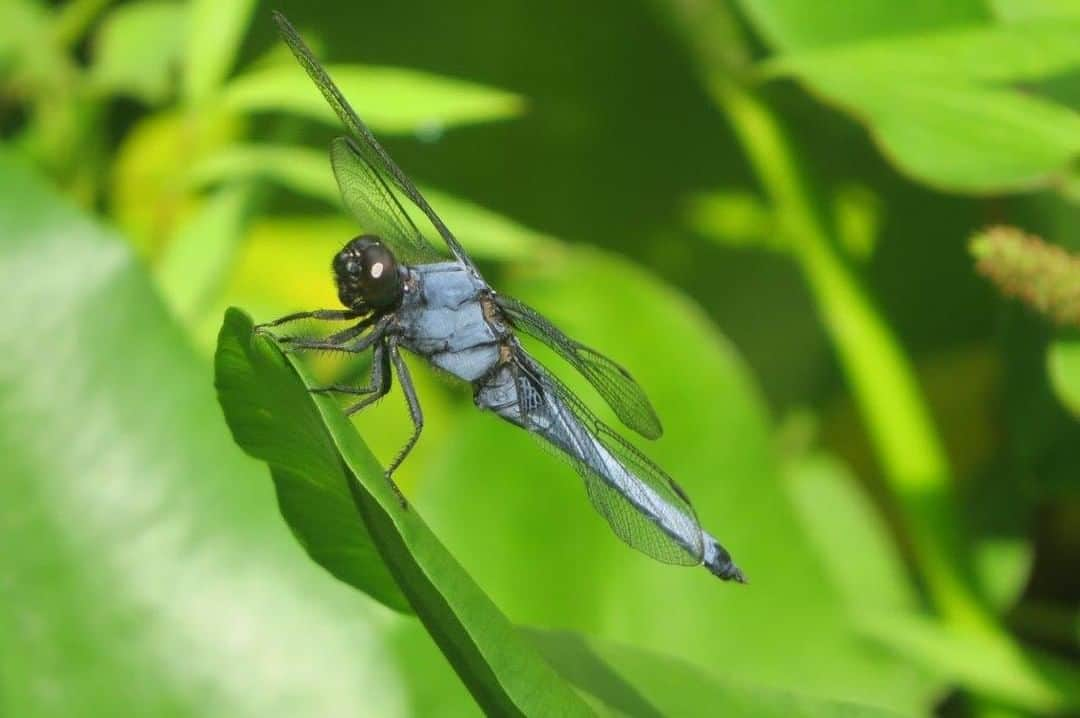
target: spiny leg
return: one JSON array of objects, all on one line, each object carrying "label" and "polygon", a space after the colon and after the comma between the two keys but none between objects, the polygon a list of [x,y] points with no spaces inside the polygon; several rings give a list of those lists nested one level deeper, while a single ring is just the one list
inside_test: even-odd
[{"label": "spiny leg", "polygon": [[382,398],[389,392],[392,382],[392,374],[390,370],[388,354],[385,343],[379,343],[374,349],[370,386],[349,393],[367,393],[371,394],[344,410],[347,417],[357,413]]},{"label": "spiny leg", "polygon": [[322,309],[318,310],[299,312],[287,315],[273,321],[255,325],[254,331],[262,331],[283,324],[293,322],[302,319],[312,318],[322,320],[346,320],[358,317],[360,314],[351,309]]},{"label": "spiny leg", "polygon": [[[377,320],[372,328],[371,332],[360,338],[354,345],[347,345],[330,341],[333,337],[323,340],[310,340],[298,339],[288,342],[289,351],[299,351],[313,349],[320,349],[340,351],[352,353],[362,353],[384,337],[393,317],[388,315]],[[351,331],[354,327],[345,332]]]},{"label": "spiny leg", "polygon": [[414,429],[412,434],[406,444],[392,462],[386,472],[387,479],[391,477],[393,473],[407,456],[418,440],[423,427],[423,416],[419,401],[416,395],[408,368],[400,354],[396,342],[392,339],[389,344],[389,353],[394,367],[398,374],[400,384],[407,402]]},{"label": "spiny leg", "polygon": [[310,339],[302,337],[292,336],[285,336],[277,337],[277,342],[288,344],[295,346],[300,343],[307,341],[315,341],[333,344],[340,344],[352,339],[361,333],[375,322],[375,316],[368,316],[356,324],[341,331],[321,339]]}]

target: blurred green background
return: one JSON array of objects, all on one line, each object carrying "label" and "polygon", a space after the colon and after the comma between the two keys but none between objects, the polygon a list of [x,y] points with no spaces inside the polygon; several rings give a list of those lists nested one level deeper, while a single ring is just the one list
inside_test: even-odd
[{"label": "blurred green background", "polygon": [[[690,492],[704,525],[730,549],[752,580],[747,587],[652,562],[620,544],[589,506],[576,476],[517,430],[475,410],[468,392],[411,361],[428,422],[419,446],[396,477],[420,516],[488,597],[598,713],[637,715],[850,715],[879,709],[905,715],[1076,715],[1080,713],[1080,343],[1073,328],[1002,296],[976,269],[968,239],[990,225],[1008,225],[1080,253],[1080,3],[1070,0],[844,0],[661,0],[627,3],[311,3],[3,0],[0,4],[0,531],[0,715],[463,716],[481,711],[423,625],[329,576],[291,538],[265,467],[235,446],[214,395],[211,354],[225,307],[236,304],[262,322],[292,311],[335,305],[329,259],[357,229],[340,208],[324,147],[341,129],[276,35],[269,11],[282,9],[319,54],[354,105],[500,290],[526,299],[575,337],[624,363],[650,394],[667,431],[648,451]],[[388,461],[409,432],[399,392],[354,422],[376,456]],[[1078,265],[1055,253],[1056,290],[1029,271],[1011,291],[1077,302]],[[364,369],[315,356],[311,369],[323,378]],[[596,664],[572,658],[578,640],[588,641]],[[599,399],[559,368],[594,406]]]}]

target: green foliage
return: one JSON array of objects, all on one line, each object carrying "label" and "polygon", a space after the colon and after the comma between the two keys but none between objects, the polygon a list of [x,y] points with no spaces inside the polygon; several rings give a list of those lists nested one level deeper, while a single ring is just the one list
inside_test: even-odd
[{"label": "green foliage", "polygon": [[1056,17],[998,25],[978,25],[962,29],[935,29],[898,37],[861,36],[819,50],[787,53],[766,66],[770,74],[794,75],[866,124],[883,150],[900,169],[925,182],[948,189],[975,192],[994,192],[1010,189],[1026,189],[1059,180],[1080,153],[1080,116],[1076,111],[1026,90],[1010,87],[1010,83],[1036,82],[1080,68],[1080,22]]},{"label": "green foliage", "polygon": [[[643,448],[687,487],[704,525],[728,544],[752,579],[748,587],[721,586],[704,572],[659,565],[625,548],[590,509],[578,478],[520,431],[476,410],[467,393],[408,356],[427,419],[422,441],[395,477],[409,507],[391,491],[374,456],[392,457],[411,428],[398,392],[351,422],[304,384],[362,377],[367,359],[284,357],[249,321],[337,303],[327,261],[358,227],[342,210],[324,146],[340,129],[317,91],[274,38],[267,5],[249,0],[11,1],[0,2],[0,437],[0,713],[15,715],[321,716],[526,714],[832,716],[957,714],[1072,714],[1080,707],[1075,574],[1080,484],[1080,346],[1068,324],[1074,313],[1080,123],[1080,6],[1072,0],[853,1],[656,0],[651,8],[583,4],[492,10],[434,4],[314,5],[295,19],[352,101],[500,291],[527,299],[575,337],[626,364],[657,406],[667,433]],[[549,351],[531,347],[602,414],[604,403]]]}]

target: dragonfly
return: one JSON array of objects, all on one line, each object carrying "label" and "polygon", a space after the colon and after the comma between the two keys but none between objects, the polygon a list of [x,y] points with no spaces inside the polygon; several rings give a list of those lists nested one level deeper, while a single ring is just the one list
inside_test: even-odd
[{"label": "dragonfly", "polygon": [[[385,472],[388,480],[417,443],[424,425],[423,412],[401,350],[420,356],[436,368],[471,385],[475,405],[531,433],[577,469],[592,505],[626,544],[664,563],[704,567],[722,580],[747,581],[728,551],[702,528],[689,498],[674,480],[603,420],[522,346],[519,332],[545,344],[589,381],[623,424],[647,439],[659,438],[663,427],[644,391],[621,365],[568,336],[533,308],[492,288],[443,221],[370,132],[289,21],[277,11],[273,17],[285,42],[350,133],[331,141],[330,161],[343,201],[365,232],[349,240],[333,258],[332,270],[342,308],[298,312],[258,326],[290,351],[321,350],[371,354],[370,380],[366,386],[336,384],[311,391],[357,397],[345,413],[352,416],[387,395],[396,372],[414,430]],[[350,322],[347,328],[322,338],[280,335],[273,328],[304,319]]]}]

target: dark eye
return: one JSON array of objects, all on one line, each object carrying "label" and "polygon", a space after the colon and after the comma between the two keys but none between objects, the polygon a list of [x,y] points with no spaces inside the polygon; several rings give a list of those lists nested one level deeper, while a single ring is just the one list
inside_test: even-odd
[{"label": "dark eye", "polygon": [[345,272],[351,275],[355,275],[359,270],[359,265],[354,261],[350,260],[345,263]]}]

